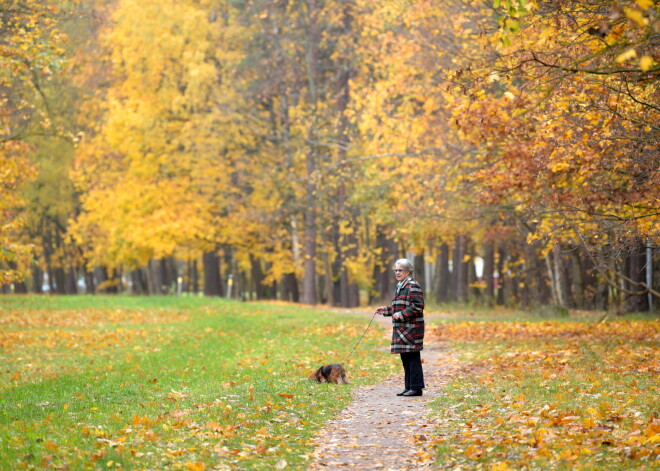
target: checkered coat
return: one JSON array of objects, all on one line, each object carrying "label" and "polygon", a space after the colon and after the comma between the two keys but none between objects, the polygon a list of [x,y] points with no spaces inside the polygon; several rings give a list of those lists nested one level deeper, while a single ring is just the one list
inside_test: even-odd
[{"label": "checkered coat", "polygon": [[408,279],[398,292],[396,292],[392,301],[392,305],[387,307],[387,312],[384,316],[392,316],[396,313],[402,313],[403,320],[392,319],[393,331],[391,345],[391,353],[395,354],[400,353],[420,351],[423,349],[424,325],[423,308],[424,310],[424,300],[423,291],[419,283],[412,279]]}]

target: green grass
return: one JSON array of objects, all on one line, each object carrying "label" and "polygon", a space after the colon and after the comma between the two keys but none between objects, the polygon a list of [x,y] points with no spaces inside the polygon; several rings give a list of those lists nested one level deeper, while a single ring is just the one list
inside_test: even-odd
[{"label": "green grass", "polygon": [[240,303],[216,299],[157,297],[64,297],[0,296],[0,380],[0,469],[36,468],[103,469],[199,469],[216,467],[272,469],[277,463],[304,468],[311,450],[310,437],[349,401],[351,387],[380,380],[395,367],[392,357],[380,351],[382,336],[374,325],[347,364],[352,386],[318,385],[305,378],[320,365],[343,360],[368,324],[363,317],[277,304]]}]

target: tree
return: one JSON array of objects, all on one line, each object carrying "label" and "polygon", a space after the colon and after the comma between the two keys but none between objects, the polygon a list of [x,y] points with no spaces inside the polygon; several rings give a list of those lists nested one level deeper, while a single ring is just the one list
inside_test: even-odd
[{"label": "tree", "polygon": [[[659,118],[657,48],[657,5],[652,2],[608,2],[590,3],[574,1],[564,3],[494,2],[506,11],[501,20],[499,58],[495,63],[472,72],[469,85],[473,91],[465,106],[456,115],[459,128],[479,150],[480,167],[472,179],[478,190],[482,204],[507,204],[515,208],[519,218],[530,228],[530,239],[545,239],[549,247],[563,243],[576,243],[589,253],[599,271],[608,279],[618,273],[605,274],[616,256],[635,253],[639,240],[657,240],[660,235],[658,219]],[[640,288],[645,285],[636,280],[635,285]]]},{"label": "tree", "polygon": [[238,59],[225,30],[212,23],[225,20],[213,7],[193,2],[138,2],[127,0],[117,3],[101,40],[111,59],[111,85],[102,103],[102,120],[97,133],[87,137],[78,150],[75,176],[77,185],[82,193],[83,212],[76,220],[73,232],[92,262],[116,268],[145,266],[149,260],[172,256],[182,249],[211,250],[226,233],[223,222],[230,197],[235,191],[232,179],[242,167],[236,159],[236,151],[244,142],[241,119],[233,112],[241,106],[240,97],[232,93],[233,68],[230,64]]},{"label": "tree", "polygon": [[23,279],[31,260],[32,246],[29,239],[23,236],[23,228],[26,222],[21,212],[26,203],[20,192],[24,184],[36,175],[36,169],[27,158],[34,148],[29,141],[37,135],[54,134],[58,132],[56,124],[50,121],[48,105],[42,86],[44,82],[50,79],[61,70],[63,63],[63,49],[64,37],[57,27],[56,16],[59,10],[54,3],[21,0],[0,6],[0,106],[0,197],[0,285]]}]

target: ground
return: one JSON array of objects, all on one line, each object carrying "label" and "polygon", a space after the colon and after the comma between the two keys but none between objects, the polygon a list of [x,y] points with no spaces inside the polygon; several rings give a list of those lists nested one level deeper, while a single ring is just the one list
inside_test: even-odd
[{"label": "ground", "polygon": [[[426,344],[422,353],[426,388],[422,397],[400,397],[395,395],[403,390],[403,373],[402,369],[380,384],[355,389],[352,403],[334,420],[330,422],[315,438],[316,449],[314,453],[314,460],[310,468],[316,470],[343,467],[364,470],[376,469],[383,470],[407,470],[427,468],[433,465],[435,454],[432,449],[436,425],[427,408],[427,403],[442,395],[442,386],[448,381],[458,364],[450,352],[438,346]],[[378,316],[376,318],[385,328],[383,348],[384,354],[388,354],[391,328],[391,319]]]}]

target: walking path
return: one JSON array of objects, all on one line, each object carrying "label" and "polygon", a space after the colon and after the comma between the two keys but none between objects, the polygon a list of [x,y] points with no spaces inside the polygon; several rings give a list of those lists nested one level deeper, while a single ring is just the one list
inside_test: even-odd
[{"label": "walking path", "polygon": [[[442,395],[442,386],[446,384],[459,366],[446,350],[441,352],[441,347],[425,342],[422,357],[426,387],[424,396],[404,398],[396,396],[403,388],[403,370],[379,384],[354,389],[354,401],[332,421],[314,438],[316,449],[309,469],[318,470],[324,469],[353,468],[363,470],[407,470],[431,468],[434,460],[433,441],[436,422],[429,414],[427,403]],[[391,319],[375,316],[385,328],[388,350],[391,331]]]}]

